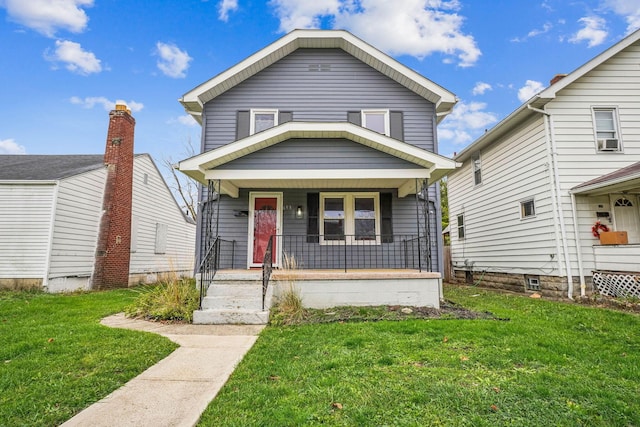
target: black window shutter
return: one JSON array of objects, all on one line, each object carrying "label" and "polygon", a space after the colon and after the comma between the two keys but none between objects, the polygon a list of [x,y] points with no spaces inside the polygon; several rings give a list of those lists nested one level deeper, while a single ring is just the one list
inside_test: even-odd
[{"label": "black window shutter", "polygon": [[239,140],[248,137],[250,133],[250,117],[251,119],[250,111],[237,111],[236,134],[236,140]]},{"label": "black window shutter", "polygon": [[278,125],[288,122],[292,121],[293,117],[292,118],[293,113],[291,112],[283,111],[279,111],[278,114]]},{"label": "black window shutter", "polygon": [[320,199],[319,197],[319,193],[307,193],[307,211],[308,215],[307,234],[307,243],[319,243],[319,203]]},{"label": "black window shutter", "polygon": [[361,126],[361,113],[360,111],[357,111],[353,112],[348,112],[347,115],[348,122],[356,125]]},{"label": "black window shutter", "polygon": [[404,142],[403,119],[403,113],[400,111],[390,111],[390,137]]},{"label": "black window shutter", "polygon": [[392,214],[392,200],[393,196],[392,193],[380,193],[381,226],[381,239],[382,243],[393,243],[393,237]]}]

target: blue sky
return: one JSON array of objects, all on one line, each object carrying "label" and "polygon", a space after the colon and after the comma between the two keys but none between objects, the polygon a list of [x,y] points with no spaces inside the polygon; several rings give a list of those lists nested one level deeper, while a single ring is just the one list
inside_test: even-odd
[{"label": "blue sky", "polygon": [[545,86],[556,73],[569,73],[640,26],[640,2],[636,0],[313,0],[171,0],[154,2],[146,0],[0,0],[0,47],[3,53],[0,68],[0,154],[68,154],[103,153],[109,112],[117,99],[127,102],[136,120],[136,153],[149,152],[159,164],[166,157],[176,161],[186,157],[184,145],[190,140],[198,148],[201,130],[176,101],[184,93],[221,72],[295,28],[344,28],[456,94],[460,100],[455,110],[439,127],[440,153],[451,157]]}]

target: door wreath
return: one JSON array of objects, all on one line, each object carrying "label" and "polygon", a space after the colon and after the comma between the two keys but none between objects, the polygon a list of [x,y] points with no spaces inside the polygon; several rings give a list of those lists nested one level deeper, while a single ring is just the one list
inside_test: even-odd
[{"label": "door wreath", "polygon": [[597,221],[592,228],[592,233],[594,237],[599,238],[600,236],[600,232],[608,232],[609,228],[604,224],[603,224],[599,221]]}]

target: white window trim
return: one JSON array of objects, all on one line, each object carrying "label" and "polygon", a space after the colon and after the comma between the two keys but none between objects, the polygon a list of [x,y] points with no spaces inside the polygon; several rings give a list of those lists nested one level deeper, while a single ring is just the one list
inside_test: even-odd
[{"label": "white window trim", "polygon": [[[531,197],[532,198],[527,198],[520,201],[519,205],[520,213],[520,219],[523,220],[527,220],[536,217],[537,213],[535,198]],[[533,204],[533,215],[525,216],[524,213],[524,204],[528,202],[532,202]]]},{"label": "white window trim", "polygon": [[252,135],[255,133],[255,116],[258,114],[272,114],[274,117],[274,127],[278,125],[278,117],[279,113],[278,109],[250,109],[250,127],[249,134]]},{"label": "white window trim", "polygon": [[385,128],[384,135],[390,136],[390,114],[388,109],[367,109],[365,110],[361,110],[361,119],[362,127],[367,128],[366,121],[367,114],[384,114],[384,126]]},{"label": "white window trim", "polygon": [[[623,143],[622,136],[620,130],[619,115],[617,106],[605,105],[591,107],[593,128],[595,147],[597,153],[623,153]],[[601,150],[599,144],[598,132],[596,118],[596,111],[611,111],[613,116],[613,121],[615,136],[618,142],[618,150]]]},{"label": "white window trim", "polygon": [[[332,192],[322,192],[320,196],[319,217],[320,245],[381,245],[380,233],[381,221],[380,200],[380,196],[379,192],[362,192],[346,193],[340,192],[336,193]],[[344,228],[345,240],[324,240],[324,200],[327,198],[343,198],[345,214],[344,223]],[[376,240],[356,240],[354,235],[355,233],[355,199],[365,197],[374,198],[375,222],[375,230]]]},{"label": "white window trim", "polygon": [[[482,184],[483,180],[482,173],[482,158],[481,153],[478,151],[471,155],[471,164],[472,178],[474,185],[474,186],[478,186]],[[476,183],[476,176],[475,159],[477,155],[478,162],[480,167],[478,168],[480,171],[480,181]]]},{"label": "white window trim", "polygon": [[[460,214],[456,215],[456,224],[457,236],[458,240],[464,240],[466,236],[466,230],[465,217],[464,212]],[[460,217],[462,217],[462,226],[460,226],[459,221]],[[464,235],[460,236],[460,229],[462,229]]]}]

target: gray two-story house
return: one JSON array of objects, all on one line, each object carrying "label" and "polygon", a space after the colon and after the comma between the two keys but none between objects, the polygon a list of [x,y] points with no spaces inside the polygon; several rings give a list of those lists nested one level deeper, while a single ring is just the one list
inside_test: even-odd
[{"label": "gray two-story house", "polygon": [[[282,282],[282,269],[295,260],[295,284],[306,306],[368,305],[389,304],[438,306],[441,295],[442,250],[439,187],[433,184],[457,165],[454,161],[437,154],[436,125],[452,110],[457,98],[450,92],[345,31],[295,30],[234,66],[185,94],[179,101],[202,126],[201,154],[180,162],[178,169],[202,183],[199,226],[198,261],[203,293],[203,308],[195,317],[195,322],[249,321],[244,312],[268,310],[271,284]],[[254,293],[247,284],[230,288],[232,279],[256,281],[259,304],[241,302],[240,294]],[[235,309],[235,315],[221,320],[218,315]]]}]

